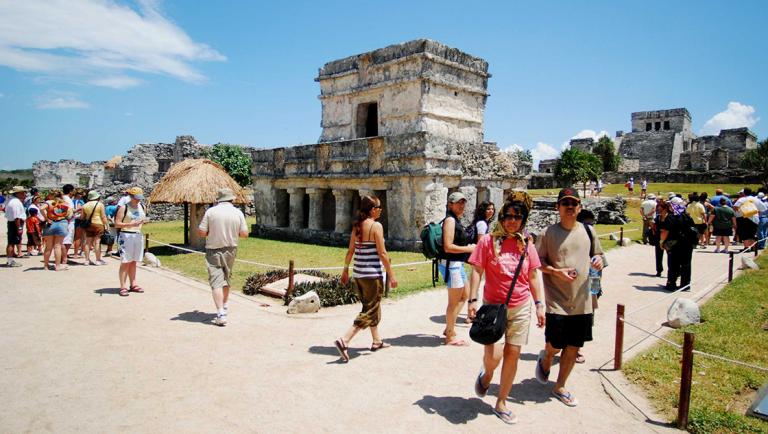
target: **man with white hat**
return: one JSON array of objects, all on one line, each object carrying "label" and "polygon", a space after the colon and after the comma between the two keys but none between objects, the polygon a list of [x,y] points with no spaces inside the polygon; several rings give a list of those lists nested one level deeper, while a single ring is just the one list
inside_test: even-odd
[{"label": "man with white hat", "polygon": [[648,194],[645,200],[640,205],[643,224],[642,235],[642,240],[643,244],[648,244],[649,241],[648,236],[651,226],[656,215],[656,196],[653,194]]},{"label": "man with white hat", "polygon": [[7,222],[7,233],[8,241],[6,249],[7,262],[6,267],[19,267],[22,265],[15,261],[13,257],[17,257],[16,250],[22,243],[22,237],[26,218],[26,214],[23,203],[27,190],[22,186],[14,186],[10,192],[11,198],[6,206],[5,211]]},{"label": "man with white hat", "polygon": [[211,207],[206,211],[198,229],[200,235],[206,237],[206,264],[209,277],[209,282],[213,292],[213,298],[217,311],[217,316],[213,319],[213,323],[222,327],[227,325],[228,301],[232,272],[237,251],[238,236],[244,238],[248,236],[248,230],[243,213],[231,204],[236,196],[230,188],[220,188],[217,193],[217,205]]}]

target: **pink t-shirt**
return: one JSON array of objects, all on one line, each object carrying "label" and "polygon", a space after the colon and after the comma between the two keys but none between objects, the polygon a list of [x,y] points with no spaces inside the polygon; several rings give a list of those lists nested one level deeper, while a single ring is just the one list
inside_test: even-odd
[{"label": "pink t-shirt", "polygon": [[[472,265],[481,266],[485,271],[485,283],[483,299],[489,303],[498,304],[504,303],[522,252],[516,239],[506,239],[502,244],[501,251],[497,259],[494,255],[491,236],[481,238],[468,261]],[[522,267],[509,302],[508,307],[519,306],[527,302],[530,296],[530,272],[542,266],[534,244],[529,242],[527,249],[527,257]]]}]

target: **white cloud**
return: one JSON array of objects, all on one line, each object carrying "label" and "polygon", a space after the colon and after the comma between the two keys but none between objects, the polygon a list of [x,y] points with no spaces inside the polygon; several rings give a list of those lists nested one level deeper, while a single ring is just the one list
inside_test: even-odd
[{"label": "white cloud", "polygon": [[40,0],[36,1],[0,1],[0,15],[4,24],[0,27],[0,64],[17,70],[39,73],[51,77],[77,81],[119,89],[138,85],[142,81],[127,74],[159,74],[194,83],[204,82],[207,78],[191,66],[191,62],[227,60],[224,56],[206,44],[193,41],[184,30],[162,15],[155,0],[140,0],[138,10],[117,3],[113,0]]},{"label": "white cloud", "polygon": [[520,151],[524,149],[521,145],[517,144],[512,144],[506,147],[507,148],[502,149],[502,151],[507,152],[511,152]]},{"label": "white cloud", "polygon": [[760,117],[754,117],[755,109],[753,106],[742,104],[738,102],[729,102],[725,110],[716,114],[706,122],[700,131],[699,135],[714,135],[719,134],[719,131],[723,129],[747,127],[750,128],[759,121]]},{"label": "white cloud", "polygon": [[543,142],[538,142],[534,148],[531,151],[534,161],[536,162],[547,159],[556,158],[561,152],[551,145]]},{"label": "white cloud", "polygon": [[584,129],[571,138],[574,139],[591,138],[595,141],[598,141],[601,137],[605,136],[610,137],[607,131],[601,130],[599,133],[593,130],[589,129]]},{"label": "white cloud", "polygon": [[39,109],[83,109],[91,107],[87,102],[81,100],[74,94],[66,92],[54,92],[50,94],[39,98],[34,106]]}]

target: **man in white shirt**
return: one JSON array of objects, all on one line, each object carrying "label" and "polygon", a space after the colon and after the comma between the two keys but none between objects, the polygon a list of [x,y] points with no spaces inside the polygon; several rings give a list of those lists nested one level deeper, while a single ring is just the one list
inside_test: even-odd
[{"label": "man in white shirt", "polygon": [[206,264],[209,277],[209,282],[213,292],[213,299],[217,309],[217,317],[213,319],[213,323],[222,327],[227,325],[228,301],[232,272],[237,251],[238,237],[244,238],[248,236],[248,230],[243,213],[233,206],[232,202],[235,198],[233,191],[227,187],[218,190],[217,199],[217,204],[207,210],[198,228],[199,234],[206,237]]},{"label": "man in white shirt", "polygon": [[[751,188],[747,187],[740,192],[741,197],[735,202],[733,207],[736,212],[737,220],[737,232],[740,240],[744,245],[745,249],[753,246],[757,240],[757,231],[759,224],[759,216],[760,212],[765,212],[768,208],[762,201],[753,196]],[[751,215],[743,215],[747,212],[744,204],[748,201],[752,203],[757,211]]]},{"label": "man in white shirt", "polygon": [[648,233],[650,229],[656,215],[656,196],[653,194],[649,194],[646,199],[640,205],[643,224],[642,235],[642,241],[644,245],[649,243],[648,237]]},{"label": "man in white shirt", "polygon": [[7,221],[7,233],[8,241],[6,249],[7,262],[6,267],[19,267],[22,265],[13,259],[18,256],[16,250],[20,248],[26,218],[26,214],[23,203],[27,190],[21,186],[14,186],[10,192],[11,198],[7,204],[5,210],[5,214]]}]

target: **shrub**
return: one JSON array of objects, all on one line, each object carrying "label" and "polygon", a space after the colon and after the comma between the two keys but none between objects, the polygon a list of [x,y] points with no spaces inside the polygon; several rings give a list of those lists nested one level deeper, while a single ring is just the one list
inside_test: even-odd
[{"label": "shrub", "polygon": [[264,286],[274,282],[288,277],[288,270],[275,270],[264,273],[255,273],[247,277],[242,289],[243,293],[247,295],[255,295],[259,293]]},{"label": "shrub", "polygon": [[352,287],[351,283],[346,285],[342,284],[339,276],[334,276],[318,272],[311,273],[303,272],[306,274],[316,275],[318,277],[324,277],[325,281],[297,283],[294,287],[292,297],[286,295],[285,300],[285,305],[289,304],[292,299],[313,290],[317,292],[320,299],[321,306],[324,307],[355,303],[358,299]]}]

